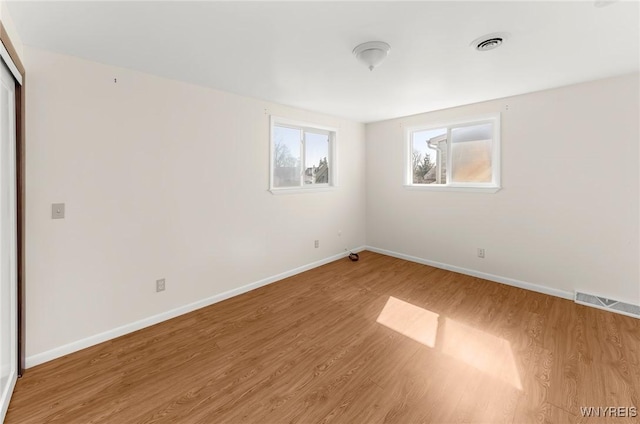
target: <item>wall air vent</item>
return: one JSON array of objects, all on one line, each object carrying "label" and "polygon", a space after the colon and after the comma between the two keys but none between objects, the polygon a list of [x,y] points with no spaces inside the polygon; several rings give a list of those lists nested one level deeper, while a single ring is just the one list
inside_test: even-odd
[{"label": "wall air vent", "polygon": [[576,291],[574,301],[579,304],[594,307],[640,319],[640,306],[602,297],[594,295]]}]

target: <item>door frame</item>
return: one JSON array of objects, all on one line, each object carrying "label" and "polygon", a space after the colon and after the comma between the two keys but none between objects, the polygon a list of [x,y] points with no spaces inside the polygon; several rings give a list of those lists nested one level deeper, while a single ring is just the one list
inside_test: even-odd
[{"label": "door frame", "polygon": [[18,360],[17,369],[18,378],[23,375],[25,367],[25,251],[25,186],[24,182],[25,172],[25,69],[2,22],[0,20],[0,41],[6,50],[10,59],[21,76],[22,82],[16,81],[15,93],[16,121],[16,144],[15,148],[16,160],[16,236],[17,244],[16,248],[17,288],[17,323],[18,349],[17,356]]}]

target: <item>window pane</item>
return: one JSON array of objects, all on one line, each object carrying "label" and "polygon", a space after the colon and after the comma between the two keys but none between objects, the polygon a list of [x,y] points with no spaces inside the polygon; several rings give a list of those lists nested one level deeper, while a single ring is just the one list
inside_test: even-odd
[{"label": "window pane", "polygon": [[328,161],[329,155],[329,135],[310,132],[305,132],[305,161],[304,184],[329,184],[329,165]]},{"label": "window pane", "polygon": [[274,187],[295,187],[301,185],[301,130],[286,127],[274,126],[274,150],[273,155],[274,165],[273,183]]},{"label": "window pane", "polygon": [[492,149],[493,127],[492,123],[485,123],[483,124],[454,128],[451,131],[452,146],[451,150],[452,158],[452,178],[453,182],[468,182],[487,183],[492,181]]},{"label": "window pane", "polygon": [[412,181],[413,184],[446,184],[446,162],[447,142],[446,138],[447,132],[446,128],[430,130],[417,131],[412,134],[412,153],[411,157]]}]

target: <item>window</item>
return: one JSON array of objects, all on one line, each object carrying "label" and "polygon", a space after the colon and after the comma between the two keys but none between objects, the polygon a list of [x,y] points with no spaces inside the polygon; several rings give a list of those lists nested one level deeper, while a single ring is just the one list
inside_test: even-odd
[{"label": "window", "polygon": [[496,191],[500,188],[500,117],[499,114],[492,116],[439,125],[410,128],[407,132],[407,167],[406,186],[417,187],[437,190]]},{"label": "window", "polygon": [[271,176],[270,191],[275,192],[290,192],[300,190],[321,189],[335,186],[335,163],[334,156],[336,133],[335,129],[297,122],[280,118],[271,117]]}]

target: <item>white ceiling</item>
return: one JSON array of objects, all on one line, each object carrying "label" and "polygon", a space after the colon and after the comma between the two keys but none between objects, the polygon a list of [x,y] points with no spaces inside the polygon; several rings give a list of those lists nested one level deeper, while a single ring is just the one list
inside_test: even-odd
[{"label": "white ceiling", "polygon": [[[9,10],[24,44],[266,100],[365,122],[371,122],[638,71],[640,61],[639,2],[617,2],[598,9],[593,1],[575,2],[484,2],[176,2],[156,1],[134,2],[47,2],[9,2]],[[351,53],[356,44],[374,40],[387,41],[392,47],[386,62],[372,72],[355,60]],[[511,34],[509,40],[497,50],[479,53],[468,46],[471,41],[484,34],[503,31]]]}]

